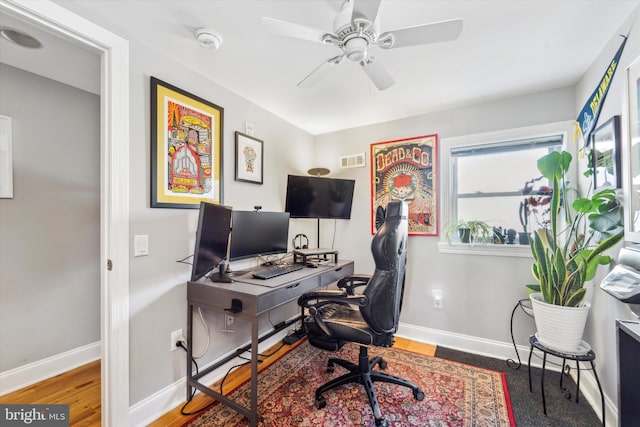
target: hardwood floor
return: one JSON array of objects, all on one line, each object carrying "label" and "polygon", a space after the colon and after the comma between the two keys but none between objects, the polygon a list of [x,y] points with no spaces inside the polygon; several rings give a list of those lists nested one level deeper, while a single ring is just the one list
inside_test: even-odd
[{"label": "hardwood floor", "polygon": [[[0,397],[0,403],[25,404],[70,404],[70,426],[101,426],[101,406],[100,361],[96,361],[25,388]],[[150,427],[179,427],[189,418],[181,414],[181,404],[151,423]],[[397,337],[394,347],[431,356],[435,354],[435,346],[421,343]],[[247,365],[232,372],[225,382],[223,389],[224,394],[241,384],[249,378],[250,372],[249,366]],[[259,366],[260,371],[266,368],[297,345],[285,345],[267,358]],[[210,403],[210,398],[202,393],[198,393],[185,409],[189,413]],[[276,345],[265,353],[270,354],[280,345]]]},{"label": "hardwood floor", "polygon": [[101,426],[101,364],[99,360],[80,367],[0,397],[0,403],[7,404],[70,404],[70,426]]}]

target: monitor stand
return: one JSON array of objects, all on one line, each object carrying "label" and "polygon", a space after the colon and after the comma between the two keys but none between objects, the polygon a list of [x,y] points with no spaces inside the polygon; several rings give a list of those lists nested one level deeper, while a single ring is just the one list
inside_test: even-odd
[{"label": "monitor stand", "polygon": [[212,282],[225,283],[232,283],[233,281],[231,277],[227,274],[226,268],[226,264],[227,263],[223,262],[218,266],[217,271],[217,272],[212,273],[209,277],[209,278]]}]

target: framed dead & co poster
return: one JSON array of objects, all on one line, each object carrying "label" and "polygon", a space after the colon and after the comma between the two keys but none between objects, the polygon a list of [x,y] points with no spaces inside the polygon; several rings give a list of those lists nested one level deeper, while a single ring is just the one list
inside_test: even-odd
[{"label": "framed dead & co poster", "polygon": [[437,171],[438,159],[437,147],[438,143],[438,136],[434,134],[410,138],[375,143],[370,145],[372,202],[371,211],[371,231],[375,234],[375,215],[379,207],[386,208],[387,203],[391,200],[403,200],[407,202],[409,207],[409,235],[438,236],[438,175]]}]

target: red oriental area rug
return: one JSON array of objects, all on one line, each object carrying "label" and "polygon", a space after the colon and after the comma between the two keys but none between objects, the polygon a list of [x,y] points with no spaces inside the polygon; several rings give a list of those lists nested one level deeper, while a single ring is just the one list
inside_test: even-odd
[{"label": "red oriental area rug", "polygon": [[[414,381],[425,393],[425,400],[415,401],[410,389],[391,384],[376,382],[375,387],[383,416],[393,427],[410,426],[515,426],[505,378],[502,373],[442,359],[391,348],[370,348],[370,356],[381,355],[388,363],[385,372]],[[339,352],[331,353],[318,349],[304,342],[260,373],[258,391],[259,399],[260,427],[318,426],[375,426],[372,412],[363,387],[358,384],[350,384],[325,393],[326,407],[319,410],[315,408],[315,389],[326,382],[344,373],[344,369],[336,365],[335,373],[326,373],[327,357],[336,357],[358,362],[358,346],[347,343]],[[231,427],[249,426],[247,419],[221,404],[215,403],[210,409],[189,421],[185,426],[194,427],[200,426]],[[248,407],[249,381],[230,393],[230,397]]]}]

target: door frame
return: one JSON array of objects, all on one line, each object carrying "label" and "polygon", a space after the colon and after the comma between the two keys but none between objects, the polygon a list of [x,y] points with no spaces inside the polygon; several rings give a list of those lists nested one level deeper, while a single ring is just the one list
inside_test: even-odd
[{"label": "door frame", "polygon": [[102,426],[129,426],[129,187],[129,46],[128,41],[48,0],[31,1],[27,0],[0,0],[0,11],[41,26],[92,50],[101,56],[100,137],[100,284],[101,306],[101,402]]}]

